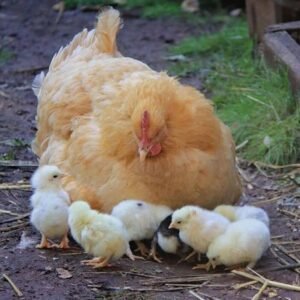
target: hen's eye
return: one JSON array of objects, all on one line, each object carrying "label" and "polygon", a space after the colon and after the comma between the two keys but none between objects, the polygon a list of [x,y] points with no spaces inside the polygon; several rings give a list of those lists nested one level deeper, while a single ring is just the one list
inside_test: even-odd
[{"label": "hen's eye", "polygon": [[53,178],[57,178],[59,176],[57,175],[53,175]]}]

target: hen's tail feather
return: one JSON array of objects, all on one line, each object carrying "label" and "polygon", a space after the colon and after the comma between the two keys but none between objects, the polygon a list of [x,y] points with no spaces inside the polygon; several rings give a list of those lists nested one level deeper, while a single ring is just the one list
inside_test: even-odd
[{"label": "hen's tail feather", "polygon": [[59,51],[54,56],[49,67],[49,71],[52,71],[59,67],[61,64],[74,54],[75,55],[83,48],[94,48],[97,53],[104,53],[109,54],[113,56],[120,56],[117,49],[116,38],[118,32],[122,25],[120,17],[119,11],[112,8],[108,8],[100,13],[96,27],[96,29],[89,31],[86,29],[76,35],[70,43],[65,47],[61,47]]},{"label": "hen's tail feather", "polygon": [[95,35],[95,42],[96,46],[101,53],[106,53],[114,56],[118,56],[118,52],[116,40],[117,34],[119,30],[122,26],[122,22],[120,18],[120,12],[112,8],[109,8],[102,11],[98,18],[98,22],[96,26]]}]

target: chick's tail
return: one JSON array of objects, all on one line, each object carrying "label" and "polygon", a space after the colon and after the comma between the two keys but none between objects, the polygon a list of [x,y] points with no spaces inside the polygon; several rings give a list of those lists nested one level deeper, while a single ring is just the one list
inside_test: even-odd
[{"label": "chick's tail", "polygon": [[108,8],[100,13],[96,27],[95,34],[95,44],[99,52],[109,54],[113,56],[118,56],[120,55],[117,48],[116,38],[119,30],[122,26],[122,22],[120,18],[120,12],[112,8]]}]

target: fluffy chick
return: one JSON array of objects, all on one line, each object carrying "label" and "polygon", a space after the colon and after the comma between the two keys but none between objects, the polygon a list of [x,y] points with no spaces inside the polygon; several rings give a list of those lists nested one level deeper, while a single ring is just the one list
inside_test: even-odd
[{"label": "fluffy chick", "polygon": [[161,222],[158,228],[153,237],[151,245],[151,250],[149,256],[151,257],[156,261],[160,263],[162,262],[160,258],[158,258],[156,252],[158,244],[161,249],[165,252],[179,255],[187,253],[191,248],[180,240],[179,235],[179,230],[174,228],[169,228],[172,220],[172,215],[169,215]]},{"label": "fluffy chick", "polygon": [[[224,233],[227,227],[230,223],[228,219],[217,213],[195,206],[185,206],[175,211],[172,216],[172,221],[169,228],[175,228],[179,230],[179,236],[182,241],[193,248],[197,253],[206,253],[211,242],[220,235]],[[194,268],[202,268],[204,265],[198,265]]]},{"label": "fluffy chick", "polygon": [[95,210],[91,209],[88,203],[84,201],[76,201],[69,207],[69,217],[68,221],[72,236],[84,249],[88,253],[94,255],[93,259],[81,261],[83,264],[90,265],[96,268],[101,268],[109,265],[109,261],[114,261],[120,258],[125,254],[133,260],[135,259],[130,251],[127,232],[121,221],[114,217],[107,214],[102,214]]},{"label": "fluffy chick", "polygon": [[231,266],[246,263],[248,263],[248,267],[253,268],[258,260],[259,260],[270,245],[270,233],[268,227],[261,221],[254,219],[243,219],[232,223],[228,226],[226,231],[212,242],[208,249],[207,256],[211,265],[215,268],[218,265],[222,264],[226,266]]},{"label": "fluffy chick", "polygon": [[269,226],[269,218],[267,214],[263,209],[253,206],[247,206],[249,205],[242,206],[222,205],[218,205],[214,210],[216,212],[222,215],[231,221],[235,221],[245,219],[251,218],[256,219],[262,222],[267,226]]},{"label": "fluffy chick", "polygon": [[[38,248],[50,248],[54,247],[65,248],[69,248],[67,235],[68,233],[68,208],[70,201],[68,194],[61,188],[61,180],[63,174],[58,167],[51,165],[44,165],[36,170],[31,179],[31,184],[34,190],[35,190],[30,199],[31,205],[33,209],[31,213],[30,220],[32,224],[42,235],[41,243],[36,246]],[[52,243],[47,239],[54,239],[57,238],[61,239],[61,243],[58,245]]]},{"label": "fluffy chick", "polygon": [[111,214],[123,222],[124,225],[128,232],[129,238],[130,241],[134,241],[137,245],[139,250],[143,256],[148,255],[148,250],[145,246],[141,241],[145,239],[151,239],[159,226],[160,222],[167,216],[173,212],[169,207],[162,205],[156,205],[148,203],[144,201],[138,200],[124,200],[114,207]]}]

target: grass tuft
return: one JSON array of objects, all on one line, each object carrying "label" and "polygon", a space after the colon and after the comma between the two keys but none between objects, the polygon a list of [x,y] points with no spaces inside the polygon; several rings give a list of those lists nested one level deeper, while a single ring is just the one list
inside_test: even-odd
[{"label": "grass tuft", "polygon": [[248,36],[247,23],[241,19],[233,19],[217,33],[200,37],[188,38],[170,49],[173,54],[185,54],[190,60],[174,64],[170,68],[170,72],[176,75],[185,75],[189,73],[199,73],[203,78],[205,87],[211,94],[219,115],[231,128],[237,144],[248,140],[247,145],[240,150],[243,157],[250,160],[257,160],[275,164],[293,163],[300,159],[300,109],[291,94],[286,70],[280,69],[273,71],[267,68],[263,60],[259,59],[253,59],[252,50],[252,43]]}]

